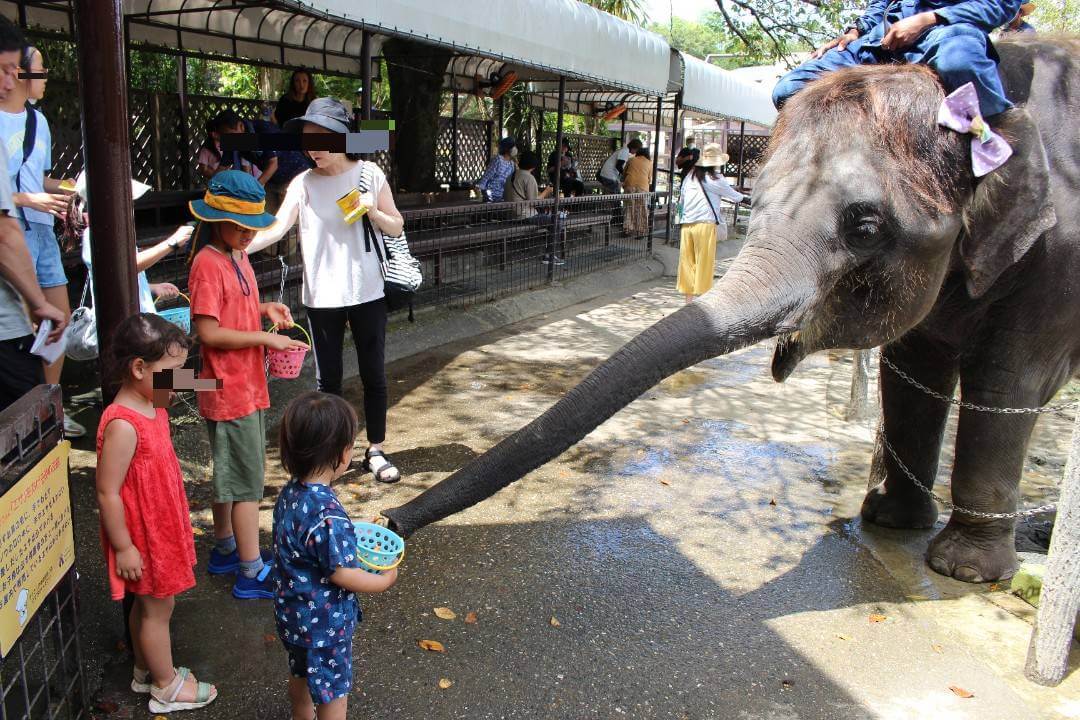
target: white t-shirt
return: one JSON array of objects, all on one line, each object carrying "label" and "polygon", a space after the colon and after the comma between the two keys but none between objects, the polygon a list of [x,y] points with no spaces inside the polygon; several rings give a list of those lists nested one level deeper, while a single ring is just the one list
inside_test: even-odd
[{"label": "white t-shirt", "polygon": [[[386,182],[384,172],[374,163],[360,161],[343,173],[333,176],[320,175],[308,170],[296,176],[289,184],[283,203],[277,214],[278,218],[289,218],[295,210],[299,212],[300,245],[303,257],[303,305],[314,308],[339,308],[370,302],[384,297],[384,283],[375,249],[366,252],[362,220],[347,225],[336,201],[354,188],[359,186],[362,171],[366,165],[370,192],[376,199]],[[372,224],[378,233],[382,231],[373,217]]]},{"label": "white t-shirt", "polygon": [[626,146],[623,147],[611,154],[604,162],[601,168],[600,173],[601,177],[608,179],[618,181],[620,174],[616,166],[618,161],[622,161],[624,164],[630,159],[630,149]]},{"label": "white t-shirt", "polygon": [[721,198],[736,203],[740,202],[746,197],[737,191],[721,176],[714,177],[706,175],[704,183],[699,183],[692,172],[681,184],[678,208],[679,212],[679,223],[684,224],[703,222],[718,224],[725,224]]}]

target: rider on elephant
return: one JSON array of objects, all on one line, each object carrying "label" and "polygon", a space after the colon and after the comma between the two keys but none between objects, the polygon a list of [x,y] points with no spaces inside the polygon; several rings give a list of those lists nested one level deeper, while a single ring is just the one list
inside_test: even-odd
[{"label": "rider on elephant", "polygon": [[778,109],[796,92],[823,73],[855,65],[903,61],[927,65],[937,72],[947,94],[968,83],[972,83],[977,93],[982,115],[992,127],[1004,118],[995,117],[1013,107],[1002,86],[997,67],[998,56],[987,36],[991,31],[1008,23],[1018,14],[1022,0],[873,0],[865,13],[839,37],[827,43],[812,54],[813,58],[781,77],[773,92],[773,101]]}]

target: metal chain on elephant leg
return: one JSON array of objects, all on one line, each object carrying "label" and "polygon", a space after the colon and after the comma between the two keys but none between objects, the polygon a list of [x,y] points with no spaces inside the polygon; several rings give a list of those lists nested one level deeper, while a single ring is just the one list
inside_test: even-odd
[{"label": "metal chain on elephant leg", "polygon": [[1009,513],[990,513],[961,507],[938,495],[929,487],[923,484],[907,467],[900,459],[898,455],[887,439],[882,428],[878,435],[885,448],[889,453],[900,469],[916,486],[950,511],[958,512],[975,517],[991,520],[1012,519],[1040,514],[1056,510],[1056,504],[1050,504]]},{"label": "metal chain on elephant leg", "polygon": [[961,408],[981,412],[1001,414],[1030,414],[1063,413],[1067,410],[1076,408],[1077,402],[1066,403],[1058,405],[1033,408],[1003,408],[980,405],[964,402],[955,398],[944,395],[922,384],[896,366],[882,353],[880,357],[883,364],[908,383],[934,398]]}]

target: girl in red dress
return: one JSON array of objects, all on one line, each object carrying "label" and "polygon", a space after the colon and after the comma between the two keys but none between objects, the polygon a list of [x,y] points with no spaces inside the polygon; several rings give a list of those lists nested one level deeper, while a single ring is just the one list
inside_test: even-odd
[{"label": "girl in red dress", "polygon": [[112,599],[121,601],[128,592],[135,598],[129,621],[135,659],[132,691],[150,694],[149,708],[152,714],[199,708],[211,703],[218,695],[213,685],[197,681],[187,668],[173,668],[169,623],[177,594],[194,587],[195,552],[188,505],[179,464],[171,441],[168,412],[173,372],[184,366],[192,342],[179,328],[156,315],[143,313],[128,318],[117,327],[105,366],[110,381],[121,386],[112,404],[105,409],[98,427],[96,488]]}]

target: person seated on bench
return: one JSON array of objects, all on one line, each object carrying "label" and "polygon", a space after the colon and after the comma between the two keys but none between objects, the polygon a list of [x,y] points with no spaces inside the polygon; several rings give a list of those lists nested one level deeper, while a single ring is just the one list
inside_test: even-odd
[{"label": "person seated on bench", "polygon": [[[518,203],[514,211],[515,217],[528,220],[545,229],[551,226],[552,217],[550,213],[539,213],[533,205],[534,201],[549,198],[554,188],[550,185],[539,193],[537,181],[533,173],[539,163],[539,158],[534,152],[526,150],[520,155],[516,172],[507,180],[504,190],[504,201]],[[544,263],[553,262],[558,265],[564,264],[563,260],[549,251],[544,257]],[[565,215],[560,212],[560,221],[555,231],[557,236],[563,227],[561,220]]]},{"label": "person seated on bench", "polygon": [[513,157],[517,154],[515,138],[507,136],[499,141],[498,154],[491,159],[483,176],[476,184],[486,202],[499,202],[503,200],[504,190],[508,180],[516,172]]},{"label": "person seated on bench", "polygon": [[564,137],[561,144],[561,152],[553,151],[549,156],[547,170],[550,183],[555,185],[556,167],[559,171],[561,191],[564,197],[584,195],[585,187],[579,176],[575,161],[570,149],[570,141]]},{"label": "person seated on bench", "polygon": [[1022,0],[872,0],[865,13],[839,36],[816,50],[811,59],[783,76],[773,90],[773,101],[778,110],[804,86],[824,73],[856,65],[904,62],[925,64],[937,72],[947,95],[970,82],[978,95],[980,113],[987,124],[1005,136],[1021,137],[1036,132],[1033,122],[1025,110],[1018,108],[1007,98],[998,73],[996,53],[989,39],[990,32],[1012,21],[1020,10]]}]

